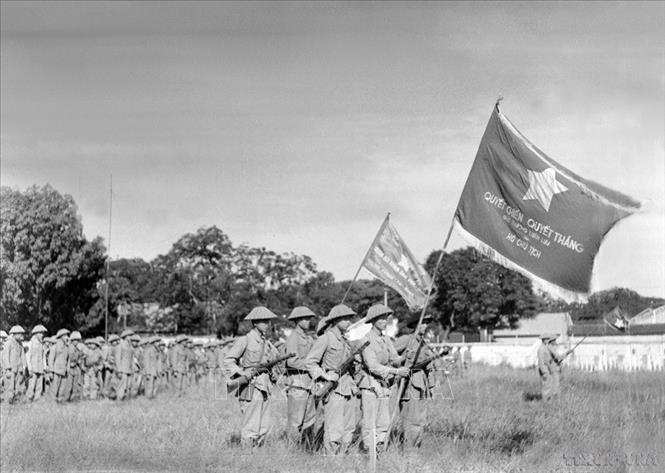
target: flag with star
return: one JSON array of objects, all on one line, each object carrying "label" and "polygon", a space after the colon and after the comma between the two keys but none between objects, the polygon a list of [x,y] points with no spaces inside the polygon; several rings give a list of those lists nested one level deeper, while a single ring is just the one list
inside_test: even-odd
[{"label": "flag with star", "polygon": [[553,160],[534,145],[517,129],[499,109],[497,104],[488,123],[455,213],[454,226],[465,240],[498,263],[527,275],[539,288],[567,301],[584,301],[589,293],[594,260],[604,236],[620,220],[639,210],[642,204],[632,198],[580,176]]},{"label": "flag with star", "polygon": [[361,265],[375,277],[399,293],[404,299],[411,310],[417,310],[424,306],[431,281],[430,277],[417,261],[395,228],[390,221],[390,214],[388,214],[380,228]]},{"label": "flag with star", "polygon": [[624,311],[618,306],[608,312],[603,318],[604,322],[609,326],[615,330],[621,332],[625,332],[628,327],[629,323]]}]

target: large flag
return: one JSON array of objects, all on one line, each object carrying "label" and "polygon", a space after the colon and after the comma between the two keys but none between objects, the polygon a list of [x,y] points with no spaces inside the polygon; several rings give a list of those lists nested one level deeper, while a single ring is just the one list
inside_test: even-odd
[{"label": "large flag", "polygon": [[541,288],[568,301],[584,301],[589,293],[594,259],[605,235],[619,220],[640,209],[641,204],[630,197],[579,176],[550,158],[525,138],[500,110],[497,104],[489,120],[455,214],[455,227],[467,241],[496,262],[526,275]]},{"label": "large flag", "polygon": [[412,311],[424,307],[431,281],[429,276],[417,261],[400,236],[395,228],[390,222],[388,215],[381,226],[361,266],[382,282],[396,291],[402,296]]}]

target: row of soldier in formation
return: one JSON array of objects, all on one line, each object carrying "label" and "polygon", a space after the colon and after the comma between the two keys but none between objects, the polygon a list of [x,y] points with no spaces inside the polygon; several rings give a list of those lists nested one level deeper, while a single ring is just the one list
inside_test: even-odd
[{"label": "row of soldier in formation", "polygon": [[329,454],[345,453],[349,448],[360,420],[362,449],[380,451],[386,447],[396,415],[400,414],[403,426],[403,440],[411,447],[420,447],[427,416],[424,401],[432,396],[429,370],[433,362],[447,351],[436,352],[423,342],[427,323],[420,324],[420,317],[412,317],[403,324],[402,335],[394,340],[384,333],[392,309],[378,303],[368,310],[364,320],[372,326],[365,338],[350,342],[345,335],[358,314],[346,305],[336,306],[319,322],[315,338],[308,332],[316,314],[306,307],[296,307],[289,316],[296,326],[279,349],[267,338],[272,320],[278,317],[266,307],[256,307],[244,318],[253,325],[248,333],[226,344],[219,341],[197,346],[187,336],[179,335],[169,350],[159,337],[140,338],[130,330],[109,337],[108,344],[98,339],[88,339],[82,344],[80,334],[62,328],[52,339],[52,346],[44,347],[44,326],[35,326],[26,361],[20,344],[24,331],[19,325],[12,328],[2,354],[6,402],[11,402],[15,399],[26,363],[30,374],[25,397],[33,401],[43,391],[45,381],[50,382],[50,396],[61,402],[83,395],[94,398],[98,393],[121,400],[135,395],[141,390],[149,397],[153,397],[162,379],[180,393],[200,376],[222,372],[228,389],[238,398],[241,412],[241,443],[251,446],[261,446],[272,427],[271,402],[276,380],[275,368],[283,365],[287,382],[287,431],[294,442],[313,446],[321,436],[324,450]]}]

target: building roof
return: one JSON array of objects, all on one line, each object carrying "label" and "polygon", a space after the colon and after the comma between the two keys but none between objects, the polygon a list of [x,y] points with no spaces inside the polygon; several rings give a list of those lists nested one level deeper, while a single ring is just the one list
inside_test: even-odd
[{"label": "building roof", "polygon": [[537,337],[544,333],[549,333],[561,335],[566,335],[569,329],[572,325],[572,320],[568,312],[561,312],[559,313],[540,313],[530,319],[523,319],[518,322],[518,326],[514,329],[508,329],[494,330],[493,337]]},{"label": "building roof", "polygon": [[658,324],[665,324],[665,305],[659,307],[654,309],[648,308],[632,317],[629,321],[629,326],[637,325]]}]

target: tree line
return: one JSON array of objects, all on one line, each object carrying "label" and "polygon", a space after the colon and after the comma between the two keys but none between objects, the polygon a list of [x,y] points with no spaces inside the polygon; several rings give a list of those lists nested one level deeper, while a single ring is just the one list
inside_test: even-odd
[{"label": "tree line", "polygon": [[[255,305],[266,305],[279,314],[287,314],[295,305],[306,305],[321,316],[341,301],[348,288],[352,286],[345,302],[360,313],[383,299],[386,288],[377,280],[336,281],[330,272],[320,270],[310,256],[291,253],[278,253],[264,247],[253,247],[246,244],[234,245],[227,234],[215,226],[201,228],[178,239],[167,253],[148,261],[139,258],[108,260],[109,272],[106,280],[106,251],[102,237],[86,240],[75,200],[48,185],[30,187],[24,191],[2,187],[0,203],[1,256],[0,275],[0,327],[6,329],[15,323],[30,327],[40,322],[52,332],[62,327],[75,328],[89,335],[104,334],[105,314],[108,309],[109,331],[116,331],[126,327],[152,332],[236,334],[244,330],[241,320]],[[445,254],[435,278],[436,289],[429,306],[445,335],[449,330],[472,331],[481,328],[502,328],[515,326],[520,318],[529,317],[542,310],[576,310],[588,317],[607,305],[606,298],[600,297],[583,306],[569,306],[534,292],[528,279],[491,261],[470,247]],[[400,319],[409,315],[409,310],[399,295],[388,288],[388,302]],[[425,268],[431,275],[439,255],[438,250],[430,253],[424,263]],[[630,309],[645,308],[654,302],[638,296],[631,299]]]}]

